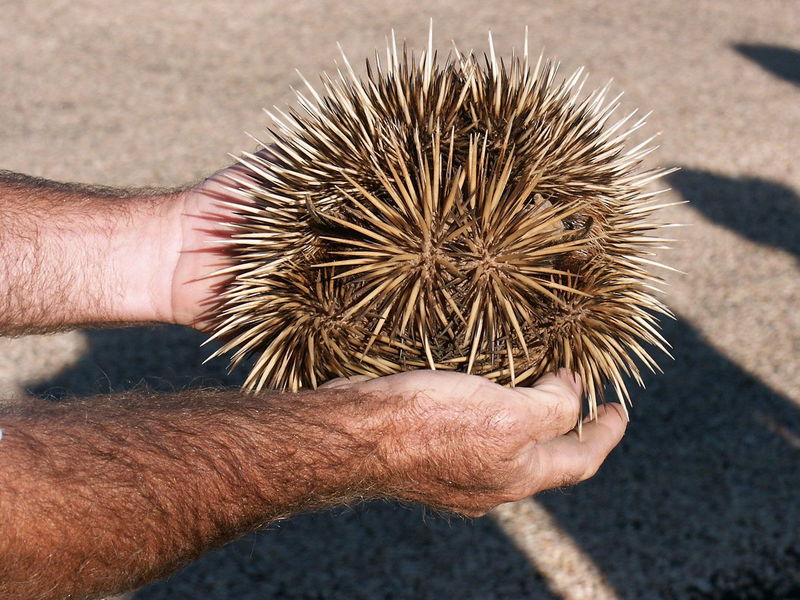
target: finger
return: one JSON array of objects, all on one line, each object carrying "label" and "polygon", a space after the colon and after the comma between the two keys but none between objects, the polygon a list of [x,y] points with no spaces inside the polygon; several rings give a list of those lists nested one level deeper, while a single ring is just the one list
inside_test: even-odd
[{"label": "finger", "polygon": [[598,419],[585,422],[580,436],[574,431],[541,444],[533,444],[528,451],[529,466],[532,479],[532,493],[546,489],[574,484],[593,476],[613,448],[619,443],[625,432],[627,425],[627,418],[623,408],[619,404],[609,403],[598,408]]},{"label": "finger", "polygon": [[566,433],[575,427],[580,417],[581,405],[581,384],[577,376],[567,370],[563,369],[557,372],[545,375],[535,382],[531,388],[514,388],[526,415],[529,424],[528,429],[531,433],[531,439],[538,441],[546,441]]},{"label": "finger", "polygon": [[355,375],[348,377],[341,377],[333,379],[319,386],[319,389],[326,389],[345,388],[364,381],[369,381],[372,377],[365,375]]}]

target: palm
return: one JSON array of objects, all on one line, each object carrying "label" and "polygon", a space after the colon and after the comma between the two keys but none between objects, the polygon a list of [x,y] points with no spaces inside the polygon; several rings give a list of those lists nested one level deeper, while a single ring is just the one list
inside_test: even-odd
[{"label": "palm", "polygon": [[237,218],[234,208],[223,203],[231,197],[225,185],[231,183],[229,176],[233,174],[242,175],[242,167],[234,166],[218,172],[184,194],[179,220],[182,239],[180,253],[176,263],[172,283],[172,307],[175,322],[208,331],[210,325],[209,316],[215,309],[220,287],[227,278],[223,275],[208,277],[213,273],[232,264],[230,256],[222,243],[229,233],[223,223],[235,222]]}]

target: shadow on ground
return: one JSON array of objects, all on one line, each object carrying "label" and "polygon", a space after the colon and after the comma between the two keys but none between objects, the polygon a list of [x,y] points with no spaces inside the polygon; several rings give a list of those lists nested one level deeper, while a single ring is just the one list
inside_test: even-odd
[{"label": "shadow on ground", "polygon": [[206,598],[218,600],[303,598],[349,600],[457,598],[471,600],[532,598],[554,600],[540,574],[535,571],[524,556],[489,518],[467,521],[430,515],[420,508],[409,508],[391,503],[373,503],[355,509],[300,516],[278,527],[257,533],[203,558],[166,581],[149,586],[135,594],[135,600],[154,600]]},{"label": "shadow on ground", "polygon": [[188,387],[215,386],[239,386],[244,380],[244,373],[241,368],[231,374],[227,373],[225,359],[218,359],[203,365],[203,361],[212,353],[212,349],[200,346],[207,336],[188,328],[175,326],[159,326],[106,330],[88,330],[84,332],[89,348],[75,365],[52,378],[28,389],[32,394],[60,400],[68,396],[86,396],[120,391],[142,386],[161,391],[168,391]]},{"label": "shadow on ground", "polygon": [[685,167],[669,176],[668,181],[692,206],[710,220],[724,226],[743,237],[757,243],[793,254],[796,258],[800,258],[800,198],[792,188],[762,178],[734,178],[710,172]]},{"label": "shadow on ground", "polygon": [[[665,375],[649,377],[647,391],[638,394],[630,432],[597,478],[568,490],[543,494],[538,497],[607,577],[621,598],[748,600],[785,599],[800,588],[800,516],[792,490],[800,489],[800,414],[796,405],[765,387],[710,346],[685,321],[667,323],[665,334],[675,347],[676,361],[665,364]],[[136,600],[211,598],[218,600],[257,598],[381,599],[460,598],[492,599],[553,598],[541,576],[491,519],[449,521],[426,512],[389,503],[376,504],[302,517],[247,537],[197,561],[169,579],[138,591]],[[34,390],[41,394],[88,394],[145,384],[163,389],[200,384],[238,384],[241,374],[225,377],[223,360],[197,369],[206,352],[197,348],[202,336],[178,327],[88,332],[91,349],[76,367]]]},{"label": "shadow on ground", "polygon": [[733,44],[733,48],[746,57],[755,62],[765,70],[796,85],[800,85],[800,51],[789,48],[764,44],[752,44],[738,43]]},{"label": "shadow on ground", "polygon": [[601,476],[564,493],[545,493],[538,497],[604,573],[623,599],[725,600],[785,600],[800,597],[800,514],[795,493],[800,487],[800,412],[797,405],[763,385],[706,343],[684,320],[665,324],[665,337],[674,345],[675,362],[664,362],[665,375],[647,377],[647,390],[638,394],[628,434],[603,468]]}]

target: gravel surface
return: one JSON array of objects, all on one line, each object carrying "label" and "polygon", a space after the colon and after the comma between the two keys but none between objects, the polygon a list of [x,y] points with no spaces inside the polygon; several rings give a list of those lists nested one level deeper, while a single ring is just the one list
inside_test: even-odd
[{"label": "gravel surface", "polygon": [[[565,491],[546,493],[473,521],[447,520],[419,509],[384,503],[301,516],[210,554],[168,579],[128,595],[135,600],[194,598],[409,599],[413,598],[783,600],[800,598],[800,373],[800,268],[800,176],[797,139],[800,132],[800,11],[795,0],[687,2],[542,2],[450,0],[425,4],[378,0],[225,3],[88,0],[77,2],[0,2],[0,167],[50,178],[116,185],[175,185],[195,181],[228,163],[227,153],[253,148],[243,130],[260,135],[266,120],[260,108],[290,101],[297,68],[310,77],[333,66],[339,40],[355,63],[381,45],[392,27],[415,47],[425,44],[428,19],[434,17],[436,45],[486,50],[486,31],[491,28],[499,51],[521,46],[524,26],[529,25],[531,47],[562,59],[565,73],[586,64],[597,87],[613,77],[615,89],[625,90],[625,107],[654,111],[645,133],[664,131],[651,164],[682,167],[669,180],[668,200],[691,202],[665,210],[664,219],[689,224],[677,233],[682,242],[664,258],[686,275],[669,275],[668,301],[678,319],[663,325],[676,357],[638,393],[629,434],[595,479]],[[224,360],[202,366],[201,336],[188,330],[168,327],[78,332],[0,341],[0,395],[14,402],[40,393],[85,395],[144,384],[167,388],[204,383],[237,384],[242,374],[225,375]]]}]

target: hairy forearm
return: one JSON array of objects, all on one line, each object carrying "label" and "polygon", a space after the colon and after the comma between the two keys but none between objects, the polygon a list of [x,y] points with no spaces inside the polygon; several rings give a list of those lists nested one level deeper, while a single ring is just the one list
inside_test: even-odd
[{"label": "hairy forearm", "polygon": [[247,396],[238,391],[201,390],[167,395],[140,392],[55,404],[42,401],[0,414],[0,514],[4,515],[0,544],[0,598],[27,598],[94,597],[134,587],[166,574],[211,547],[218,546],[250,530],[303,509],[326,506],[371,494],[379,471],[375,444],[365,432],[354,427],[362,401],[354,392],[333,390],[264,397]]},{"label": "hairy forearm", "polygon": [[171,284],[162,266],[177,256],[181,239],[164,229],[177,229],[177,192],[156,193],[57,183],[0,170],[0,336],[60,330],[85,324],[114,324],[170,319],[164,312]]}]

